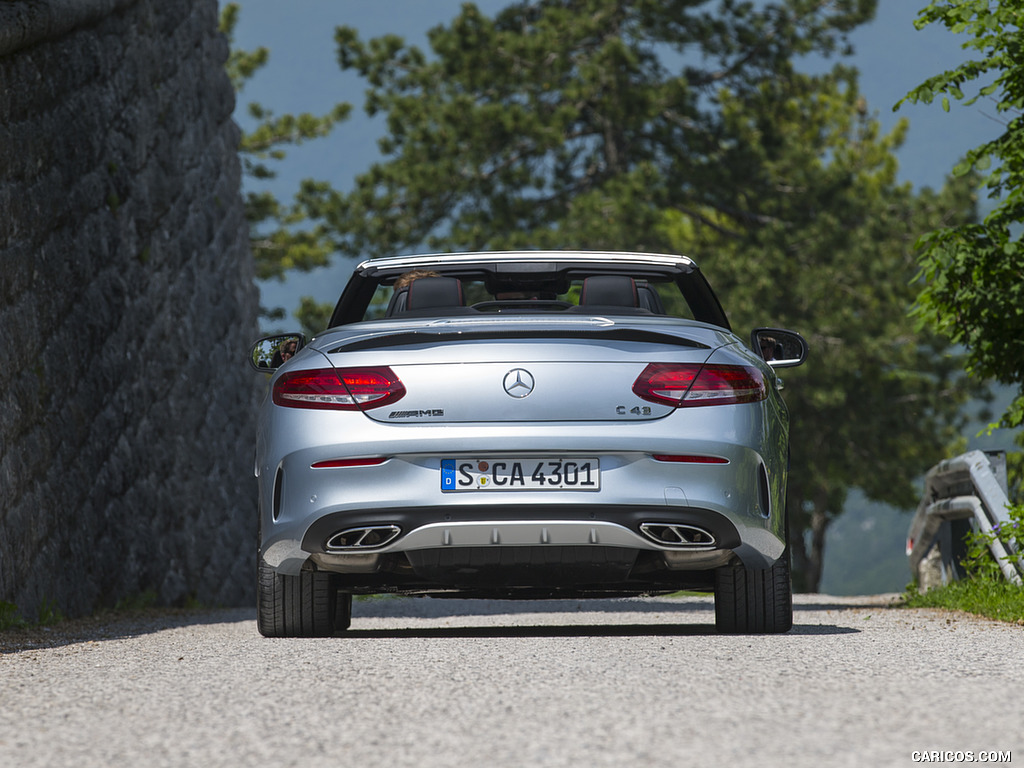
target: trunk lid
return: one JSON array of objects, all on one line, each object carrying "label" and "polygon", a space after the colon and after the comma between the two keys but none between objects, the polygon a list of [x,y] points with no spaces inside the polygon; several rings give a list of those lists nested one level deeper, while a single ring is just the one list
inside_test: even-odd
[{"label": "trunk lid", "polygon": [[705,362],[715,347],[726,341],[721,331],[683,321],[673,332],[647,327],[625,326],[603,319],[558,323],[514,322],[504,318],[500,323],[447,321],[423,326],[381,328],[375,325],[373,334],[359,334],[323,349],[335,367],[388,366],[407,390],[400,401],[364,412],[372,420],[388,423],[477,423],[633,421],[661,418],[674,410],[672,406],[643,400],[631,391],[635,380],[650,362]]}]

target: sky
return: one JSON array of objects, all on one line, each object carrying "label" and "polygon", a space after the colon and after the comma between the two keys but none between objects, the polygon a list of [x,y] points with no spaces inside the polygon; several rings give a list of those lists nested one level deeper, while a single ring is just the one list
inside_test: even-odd
[{"label": "sky", "polygon": [[[270,51],[269,63],[249,82],[239,97],[235,115],[242,128],[252,126],[244,107],[255,100],[276,113],[326,113],[335,103],[348,102],[355,107],[349,120],[336,127],[330,137],[290,149],[272,189],[282,201],[290,198],[303,178],[324,179],[340,190],[350,189],[352,179],[379,157],[376,141],[382,134],[381,122],[369,119],[362,111],[364,85],[355,74],[340,71],[332,35],[339,24],[356,28],[364,40],[390,32],[426,49],[426,31],[451,20],[459,11],[462,0],[295,0],[289,4],[274,0],[240,0],[241,12],[234,45],[247,50],[265,45]],[[856,54],[846,61],[860,70],[860,90],[885,130],[892,128],[901,117],[911,121],[907,141],[897,155],[900,165],[900,179],[919,187],[939,187],[954,164],[971,148],[1000,133],[1002,128],[981,100],[974,108],[953,104],[948,114],[938,105],[904,105],[895,115],[891,108],[911,89],[930,76],[945,70],[967,56],[961,49],[962,39],[935,25],[919,31],[912,24],[925,0],[880,0],[875,20],[850,35]],[[260,284],[263,305],[295,309],[301,296],[308,295],[321,302],[335,302],[351,270],[352,260],[340,260],[329,268]],[[490,15],[506,5],[508,0],[477,0],[477,7]]]}]

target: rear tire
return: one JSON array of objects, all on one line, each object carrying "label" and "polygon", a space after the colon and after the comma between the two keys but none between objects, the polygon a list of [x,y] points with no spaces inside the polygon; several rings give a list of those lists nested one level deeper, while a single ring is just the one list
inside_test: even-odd
[{"label": "rear tire", "polygon": [[335,613],[333,619],[333,624],[335,632],[341,632],[348,629],[351,625],[353,597],[351,593],[343,592],[339,590],[335,590],[336,604]]},{"label": "rear tire", "polygon": [[715,600],[716,629],[721,633],[734,634],[771,634],[788,632],[793,626],[792,584],[787,550],[786,554],[768,570],[754,570],[737,564],[716,569]]},{"label": "rear tire", "polygon": [[266,564],[260,555],[258,567],[257,590],[257,628],[264,637],[325,637],[348,628],[351,621],[352,595],[339,592],[330,573],[315,571],[304,571],[296,576],[282,575]]}]

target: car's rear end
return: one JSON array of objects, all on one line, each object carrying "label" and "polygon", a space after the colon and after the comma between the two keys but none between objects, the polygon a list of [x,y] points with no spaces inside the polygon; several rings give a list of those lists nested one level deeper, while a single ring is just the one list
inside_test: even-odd
[{"label": "car's rear end", "polygon": [[[763,578],[777,581],[786,556],[785,495],[788,425],[773,372],[731,333],[700,321],[581,315],[522,315],[404,319],[354,324],[326,333],[274,376],[261,419],[257,461],[260,488],[261,582],[280,578],[323,587],[325,606],[338,594],[398,592],[444,596],[541,597],[644,594],[689,589],[750,591],[740,581]],[[749,605],[731,599],[727,611],[744,615],[719,620],[724,629],[784,632],[792,615],[773,603],[748,620]],[[263,620],[266,634],[282,633]]]}]

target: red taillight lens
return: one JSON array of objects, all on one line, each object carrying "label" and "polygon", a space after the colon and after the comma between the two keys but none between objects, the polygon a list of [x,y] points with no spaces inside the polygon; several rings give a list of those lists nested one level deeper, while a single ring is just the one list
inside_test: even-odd
[{"label": "red taillight lens", "polygon": [[652,363],[647,366],[634,383],[632,388],[633,392],[643,399],[655,402],[678,406],[692,385],[702,366],[701,364],[670,364]]},{"label": "red taillight lens", "polygon": [[729,460],[721,457],[698,455],[677,455],[655,454],[651,456],[655,461],[674,463],[716,464],[728,464]]},{"label": "red taillight lens", "polygon": [[363,410],[379,407],[399,400],[406,392],[405,387],[389,367],[374,367],[370,368],[316,369],[284,373],[275,383],[273,391],[273,402],[278,405],[299,408],[349,410]]},{"label": "red taillight lens", "polygon": [[767,391],[761,371],[753,366],[653,363],[648,365],[634,383],[632,389],[634,393],[645,400],[680,407],[689,407],[757,402],[766,398]]},{"label": "red taillight lens", "polygon": [[406,393],[406,388],[390,368],[386,367],[376,367],[374,368],[352,368],[338,369],[338,375],[342,380],[356,402],[363,409],[379,407],[400,400]]},{"label": "red taillight lens", "polygon": [[313,463],[310,468],[317,469],[324,469],[345,468],[375,466],[382,464],[387,461],[387,457],[374,457],[370,458],[340,459],[325,460]]}]

